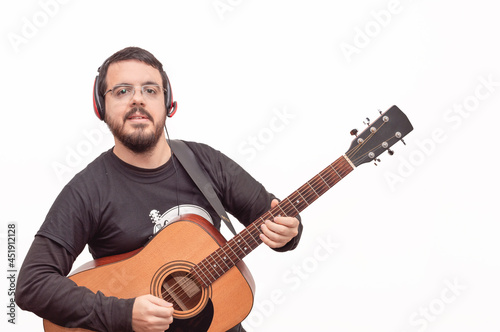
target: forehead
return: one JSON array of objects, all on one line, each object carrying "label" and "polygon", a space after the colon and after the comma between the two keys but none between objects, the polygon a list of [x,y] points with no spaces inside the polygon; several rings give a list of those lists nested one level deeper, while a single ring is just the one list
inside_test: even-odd
[{"label": "forehead", "polygon": [[109,65],[106,80],[108,88],[120,84],[125,84],[140,85],[148,83],[156,83],[162,86],[162,79],[159,70],[143,62],[136,60],[122,60],[124,61],[115,62]]}]

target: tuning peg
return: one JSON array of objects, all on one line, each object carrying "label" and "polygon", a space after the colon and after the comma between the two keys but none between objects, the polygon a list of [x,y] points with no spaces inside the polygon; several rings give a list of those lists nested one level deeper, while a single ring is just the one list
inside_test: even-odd
[{"label": "tuning peg", "polygon": [[378,166],[377,162],[381,162],[382,161],[378,158],[375,158],[374,161],[375,166]]},{"label": "tuning peg", "polygon": [[402,139],[401,138],[401,142],[405,145],[406,145],[405,141]]},{"label": "tuning peg", "polygon": [[394,151],[390,149],[388,149],[388,154],[392,156],[393,154],[394,156]]},{"label": "tuning peg", "polygon": [[382,112],[379,108],[378,110],[379,114],[382,114]]},{"label": "tuning peg", "polygon": [[358,130],[356,129],[354,129],[350,131],[350,133],[352,136],[356,136],[357,137]]},{"label": "tuning peg", "polygon": [[370,120],[368,117],[366,118],[367,122],[363,121],[363,123],[367,126],[371,125],[370,124]]}]

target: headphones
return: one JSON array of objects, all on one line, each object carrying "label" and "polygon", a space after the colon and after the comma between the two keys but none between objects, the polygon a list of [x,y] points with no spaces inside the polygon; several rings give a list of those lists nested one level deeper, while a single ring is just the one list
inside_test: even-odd
[{"label": "headphones", "polygon": [[[100,120],[105,121],[105,107],[104,96],[100,95],[98,87],[99,85],[99,75],[97,75],[94,82],[93,93],[93,103],[94,111],[96,115]],[[166,78],[167,85],[164,92],[165,96],[165,105],[166,109],[167,117],[172,117],[176,113],[177,107],[177,102],[173,101],[172,92],[170,84],[168,77],[164,71],[161,74],[165,76]],[[99,67],[97,72],[99,72],[101,67]]]}]

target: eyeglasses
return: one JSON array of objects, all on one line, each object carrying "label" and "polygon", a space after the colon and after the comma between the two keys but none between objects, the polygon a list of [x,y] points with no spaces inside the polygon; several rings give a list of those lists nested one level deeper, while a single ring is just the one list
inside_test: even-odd
[{"label": "eyeglasses", "polygon": [[[105,92],[103,96],[111,92],[110,96],[118,101],[128,101],[134,96],[136,88],[135,86],[127,84],[120,84]],[[164,91],[166,92],[166,89],[162,88],[157,84],[147,84],[140,87],[141,89],[142,96],[147,99],[151,100],[155,100],[159,99]]]}]

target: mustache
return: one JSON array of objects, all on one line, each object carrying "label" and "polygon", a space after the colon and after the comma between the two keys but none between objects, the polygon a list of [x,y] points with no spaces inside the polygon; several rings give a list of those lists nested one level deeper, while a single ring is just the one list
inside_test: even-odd
[{"label": "mustache", "polygon": [[125,121],[131,116],[137,113],[148,118],[150,121],[154,122],[153,119],[153,118],[149,112],[145,109],[142,107],[135,107],[133,108],[125,114],[124,118],[124,122]]}]

